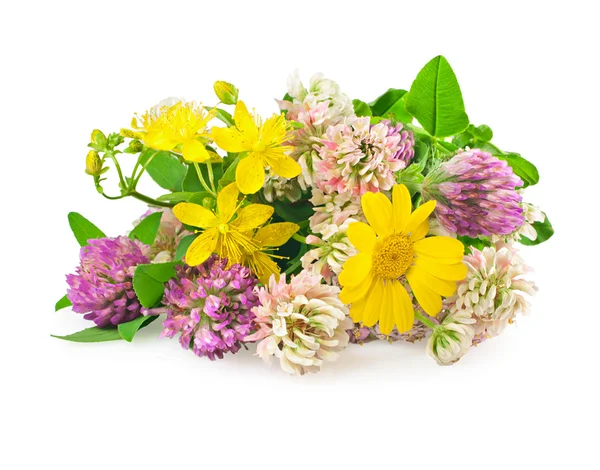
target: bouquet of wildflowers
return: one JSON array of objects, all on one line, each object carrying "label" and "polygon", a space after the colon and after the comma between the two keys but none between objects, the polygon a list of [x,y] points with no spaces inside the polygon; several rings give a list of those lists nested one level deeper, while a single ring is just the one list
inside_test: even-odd
[{"label": "bouquet of wildflowers", "polygon": [[[524,199],[526,188],[539,182],[537,168],[518,153],[504,151],[493,145],[490,126],[470,124],[456,77],[447,60],[439,55],[424,66],[408,91],[392,88],[370,103],[347,97],[335,82],[317,73],[306,87],[295,73],[289,78],[287,95],[277,101],[279,112],[263,120],[239,96],[238,88],[220,80],[213,85],[218,102],[209,106],[172,97],[134,117],[129,127],[111,134],[93,130],[85,167],[101,197],[112,200],[133,197],[145,203],[128,233],[110,237],[79,213],[69,213],[69,223],[80,246],[80,263],[67,278],[67,294],[57,302],[56,309],[70,307],[95,325],[60,339],[82,342],[132,340],[139,330],[158,319],[163,327],[160,337],[177,338],[183,348],[211,360],[222,359],[256,342],[256,354],[267,362],[275,359],[286,373],[297,375],[319,371],[325,361],[335,361],[349,343],[362,344],[374,340],[426,342],[426,352],[440,364],[454,364],[473,346],[495,336],[529,310],[529,297],[537,291],[519,251],[519,245],[538,245],[554,233],[546,214]],[[138,192],[140,178],[149,177],[163,190],[155,197]],[[119,184],[115,193],[104,190],[109,177]]]}]

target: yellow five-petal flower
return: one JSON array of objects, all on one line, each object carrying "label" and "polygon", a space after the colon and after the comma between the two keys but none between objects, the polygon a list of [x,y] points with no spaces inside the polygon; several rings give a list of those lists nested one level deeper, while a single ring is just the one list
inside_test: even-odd
[{"label": "yellow five-petal flower", "polygon": [[265,176],[265,166],[269,166],[274,174],[287,178],[297,177],[301,172],[301,166],[285,153],[292,147],[285,144],[290,138],[288,125],[283,115],[273,115],[262,124],[258,118],[256,123],[243,101],[238,101],[235,108],[234,115],[235,127],[229,128],[212,127],[212,137],[215,143],[223,150],[234,153],[247,152],[247,156],[241,159],[236,169],[236,181],[241,192],[245,194],[254,194],[263,187]]},{"label": "yellow five-petal flower", "polygon": [[359,253],[346,261],[338,281],[343,287],[339,297],[344,303],[351,304],[350,315],[355,322],[361,322],[369,328],[378,322],[382,334],[390,334],[395,324],[399,332],[406,332],[412,328],[414,320],[414,311],[411,299],[402,282],[407,281],[417,302],[426,313],[433,316],[437,315],[442,307],[442,296],[452,296],[456,289],[456,282],[465,278],[468,269],[462,262],[465,246],[459,241],[449,237],[437,236],[425,238],[429,230],[428,218],[436,206],[433,200],[419,206],[413,213],[410,195],[405,185],[395,185],[392,192],[392,202],[382,193],[367,193],[360,198],[362,207],[369,224],[357,222],[348,225],[347,236]]},{"label": "yellow five-petal flower", "polygon": [[217,253],[220,257],[228,259],[228,264],[241,263],[244,255],[255,251],[260,247],[246,233],[261,226],[272,216],[274,209],[270,206],[258,204],[251,204],[241,208],[238,202],[239,192],[236,183],[232,183],[221,190],[218,195],[216,211],[212,211],[200,205],[186,202],[177,204],[173,209],[175,215],[182,223],[203,229],[203,231],[188,248],[185,258],[186,263],[192,267],[201,264],[213,253]]}]

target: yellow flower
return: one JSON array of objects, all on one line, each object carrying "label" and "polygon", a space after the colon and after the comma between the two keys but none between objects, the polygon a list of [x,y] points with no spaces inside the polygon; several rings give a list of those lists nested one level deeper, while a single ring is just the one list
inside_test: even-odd
[{"label": "yellow flower", "polygon": [[256,250],[250,253],[246,253],[243,258],[242,264],[250,267],[262,284],[267,284],[271,275],[275,275],[277,282],[279,279],[279,266],[274,262],[272,258],[276,258],[283,259],[284,257],[267,252],[274,248],[281,246],[287,242],[300,228],[297,224],[289,222],[282,222],[264,226],[257,230],[252,239],[257,246]]},{"label": "yellow flower", "polygon": [[421,308],[428,314],[434,316],[438,314],[443,306],[441,296],[452,296],[456,289],[456,282],[465,278],[467,267],[462,263],[464,248],[462,242],[449,237],[437,236],[425,238],[429,230],[428,218],[435,207],[435,201],[428,201],[411,213],[412,208],[410,195],[405,185],[397,185],[393,187],[392,202],[382,193],[367,193],[361,197],[362,208],[369,223],[355,222],[348,226],[347,235],[359,253],[345,262],[338,280],[343,287],[339,297],[345,304],[351,304],[350,313],[353,320],[371,328],[378,320],[382,334],[390,334],[395,324],[399,332],[411,330],[414,320],[414,312],[412,302],[402,283],[406,280]]},{"label": "yellow flower", "polygon": [[204,144],[208,138],[207,129],[207,123],[214,118],[214,111],[206,111],[203,107],[192,102],[184,103],[180,101],[170,105],[160,105],[151,110],[140,117],[134,117],[132,125],[138,132],[122,131],[126,134],[130,134],[142,140],[148,147],[158,150],[175,151],[181,153],[184,159],[193,162],[205,162],[211,157]]},{"label": "yellow flower", "polygon": [[186,252],[185,260],[188,265],[193,266],[201,264],[213,253],[217,253],[220,257],[227,258],[229,265],[241,262],[244,255],[255,251],[260,247],[246,234],[264,224],[273,215],[273,207],[259,204],[251,204],[240,208],[238,201],[239,192],[236,183],[232,183],[221,190],[218,195],[216,211],[209,210],[200,205],[191,203],[179,203],[173,209],[175,215],[182,223],[203,229],[202,234],[195,239]]},{"label": "yellow flower", "polygon": [[215,143],[223,150],[234,153],[247,152],[247,156],[241,159],[236,169],[236,181],[241,192],[245,194],[254,194],[263,187],[265,176],[265,166],[269,166],[274,174],[287,178],[297,177],[301,172],[301,166],[285,153],[292,147],[284,145],[290,138],[288,125],[283,115],[274,115],[261,124],[259,117],[256,122],[248,111],[243,101],[237,101],[234,113],[235,128],[212,128],[212,137]]}]

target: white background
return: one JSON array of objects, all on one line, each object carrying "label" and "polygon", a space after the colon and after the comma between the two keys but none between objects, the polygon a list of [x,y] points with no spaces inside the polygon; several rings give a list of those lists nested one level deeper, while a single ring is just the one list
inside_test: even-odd
[{"label": "white background", "polygon": [[[2,4],[0,16],[0,95],[2,230],[2,310],[0,410],[0,468],[65,468],[402,468],[597,468],[598,374],[598,173],[599,169],[598,28],[593,2],[357,2],[294,1],[269,3],[256,1],[170,2],[17,2]],[[171,95],[213,103],[212,82],[222,78],[239,86],[244,100],[264,114],[277,110],[273,98],[284,95],[287,74],[298,67],[306,81],[317,70],[338,81],[345,93],[369,102],[389,87],[407,88],[425,62],[441,52],[450,61],[459,79],[471,122],[491,125],[500,148],[517,151],[537,165],[543,178],[527,197],[547,211],[557,232],[551,242],[524,252],[540,288],[532,314],[495,339],[473,350],[454,367],[440,367],[424,354],[424,344],[350,346],[338,361],[314,376],[292,378],[245,352],[214,363],[182,350],[174,339],[158,341],[159,322],[140,333],[133,343],[75,344],[50,338],[49,333],[65,334],[90,326],[70,310],[53,313],[54,302],[65,292],[64,276],[77,265],[78,246],[67,225],[67,211],[80,211],[110,235],[122,234],[145,209],[137,200],[109,202],[100,197],[83,171],[89,133],[95,126],[108,132],[128,125],[133,114]],[[145,188],[156,197],[161,191],[149,183]]]}]

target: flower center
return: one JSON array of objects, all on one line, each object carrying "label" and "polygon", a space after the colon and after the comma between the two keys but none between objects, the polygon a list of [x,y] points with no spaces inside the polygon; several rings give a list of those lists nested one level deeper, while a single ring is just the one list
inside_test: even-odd
[{"label": "flower center", "polygon": [[218,229],[221,234],[225,234],[229,232],[229,229],[228,224],[220,224],[218,227]]},{"label": "flower center", "polygon": [[261,153],[265,151],[267,147],[267,145],[261,141],[259,141],[253,145],[252,150],[255,152]]},{"label": "flower center", "polygon": [[380,249],[376,251],[373,257],[373,268],[376,274],[385,279],[396,279],[405,273],[413,262],[414,254],[412,243],[408,237],[404,235],[395,234],[385,238]]}]

